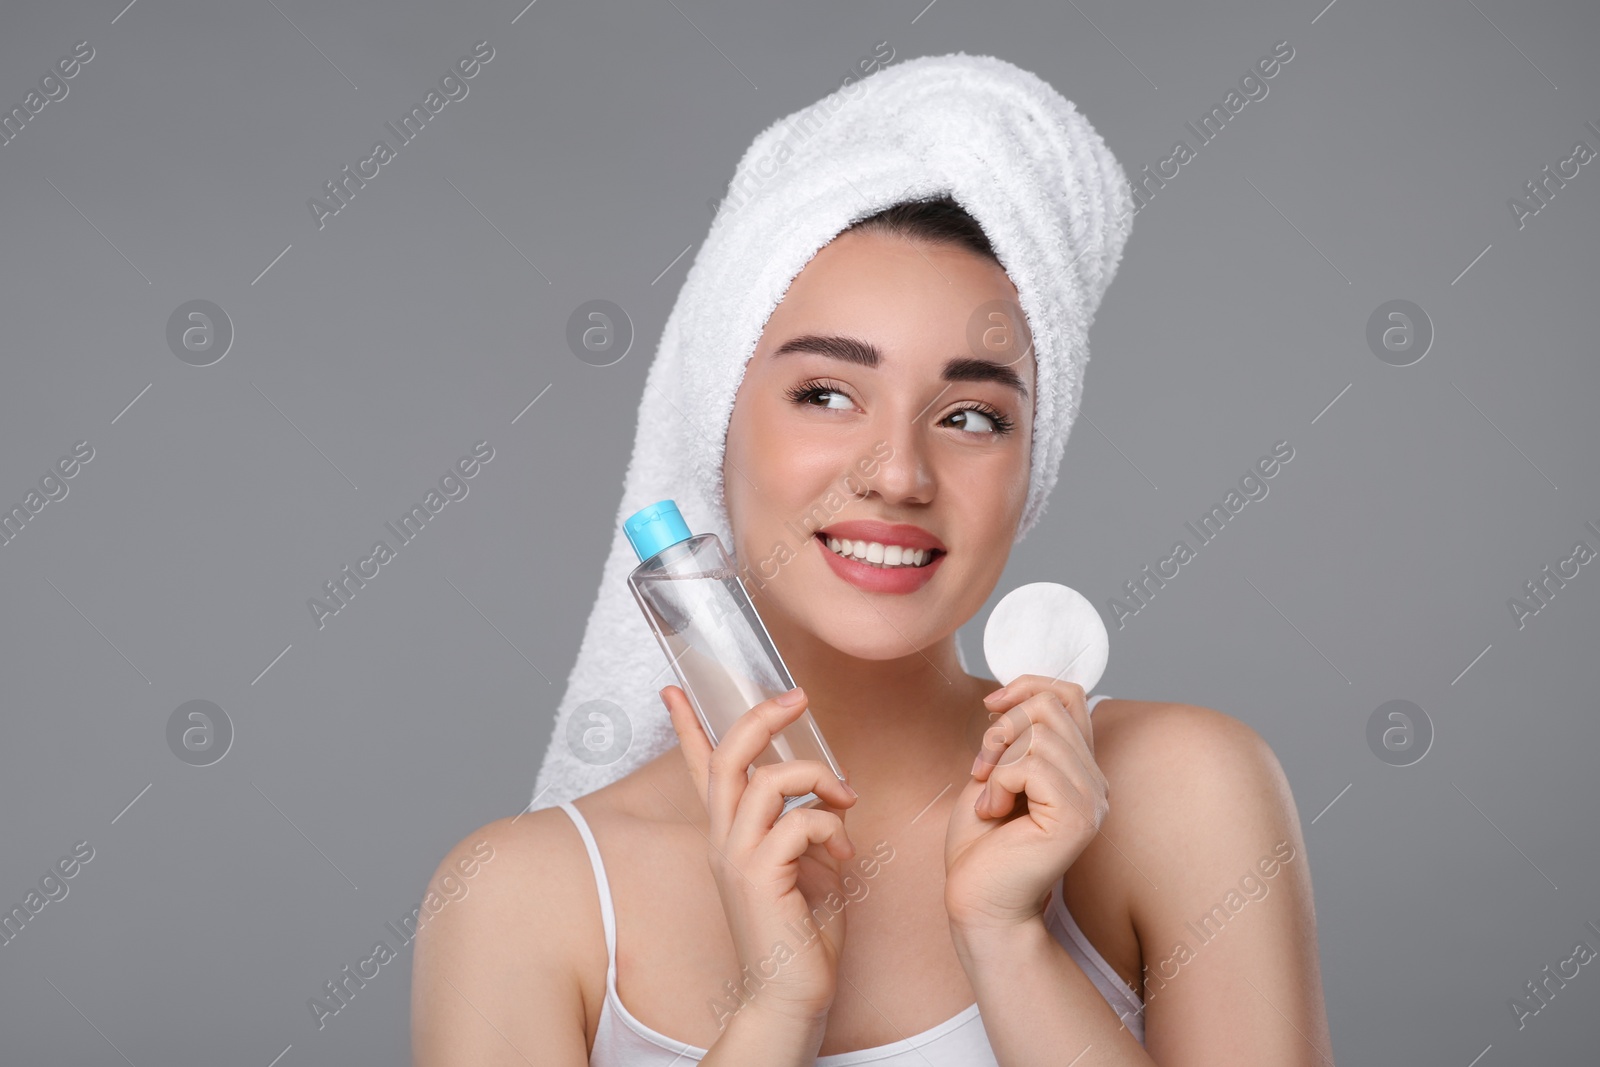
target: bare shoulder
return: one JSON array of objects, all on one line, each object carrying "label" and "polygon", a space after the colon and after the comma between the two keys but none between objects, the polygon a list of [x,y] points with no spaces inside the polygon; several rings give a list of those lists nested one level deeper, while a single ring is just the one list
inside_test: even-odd
[{"label": "bare shoulder", "polygon": [[1104,827],[1139,873],[1128,879],[1131,918],[1142,931],[1175,932],[1182,919],[1261,871],[1293,868],[1289,878],[1278,878],[1279,885],[1293,885],[1309,913],[1310,881],[1305,862],[1290,863],[1306,849],[1290,783],[1269,744],[1246,722],[1203,705],[1106,699],[1094,712],[1094,755],[1109,783],[1110,814]]},{"label": "bare shoulder", "polygon": [[1180,703],[1107,699],[1097,706],[1092,720],[1095,757],[1110,784],[1108,798],[1122,828],[1137,838],[1136,847],[1155,849],[1199,849],[1210,851],[1273,834],[1289,834],[1298,842],[1300,827],[1289,784],[1275,753],[1255,729],[1238,718],[1209,707]]},{"label": "bare shoulder", "polygon": [[1107,698],[1097,706],[1092,719],[1096,759],[1111,780],[1110,765],[1129,781],[1147,782],[1154,778],[1177,776],[1181,780],[1226,774],[1243,775],[1258,786],[1267,784],[1264,779],[1283,779],[1275,754],[1256,730],[1238,718],[1215,709],[1192,704]]},{"label": "bare shoulder", "polygon": [[[1255,729],[1232,715],[1201,705],[1106,699],[1093,716],[1095,756],[1108,780],[1110,811],[1101,830],[1117,846],[1111,863],[1124,865],[1129,912],[1143,950],[1146,985],[1147,1052],[1163,1061],[1187,1048],[1217,1047],[1250,1032],[1255,1061],[1298,1065],[1333,1061],[1323,997],[1309,860],[1292,791],[1276,754]],[[1236,981],[1274,992],[1270,1002],[1261,996],[1238,997]]]},{"label": "bare shoulder", "polygon": [[490,822],[460,839],[439,862],[424,895],[413,961],[412,1020],[414,1067],[470,1062],[487,1064],[522,1063],[527,1056],[547,1063],[578,1065],[587,1062],[587,1016],[581,979],[589,930],[599,922],[593,879],[580,833],[564,811],[548,808]]},{"label": "bare shoulder", "polygon": [[1095,757],[1107,779],[1110,810],[1104,830],[1122,858],[1131,916],[1137,925],[1148,928],[1154,911],[1178,899],[1170,892],[1154,888],[1181,881],[1190,892],[1205,893],[1247,871],[1259,856],[1278,849],[1296,852],[1303,848],[1299,820],[1289,783],[1275,754],[1258,732],[1244,721],[1213,708],[1183,703],[1107,699],[1097,706],[1093,717]]}]

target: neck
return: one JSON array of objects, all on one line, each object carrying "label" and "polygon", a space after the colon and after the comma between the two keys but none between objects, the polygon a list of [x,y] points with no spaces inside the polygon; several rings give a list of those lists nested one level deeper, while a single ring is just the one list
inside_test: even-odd
[{"label": "neck", "polygon": [[835,758],[860,797],[852,812],[910,818],[937,797],[944,803],[965,781],[989,720],[981,699],[999,683],[969,676],[959,665],[955,635],[894,660],[863,660],[851,656],[774,618],[767,626],[795,680],[807,693],[809,710]]}]

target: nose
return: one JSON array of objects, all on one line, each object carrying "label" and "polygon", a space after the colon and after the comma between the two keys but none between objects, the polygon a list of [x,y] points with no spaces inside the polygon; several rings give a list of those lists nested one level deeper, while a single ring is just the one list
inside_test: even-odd
[{"label": "nose", "polygon": [[870,491],[859,495],[875,494],[890,505],[924,505],[933,501],[937,480],[921,419],[897,408],[884,413],[873,425],[874,440],[888,445],[888,456],[880,458],[885,450],[879,445],[873,454],[874,462],[869,473],[858,474],[858,479]]}]

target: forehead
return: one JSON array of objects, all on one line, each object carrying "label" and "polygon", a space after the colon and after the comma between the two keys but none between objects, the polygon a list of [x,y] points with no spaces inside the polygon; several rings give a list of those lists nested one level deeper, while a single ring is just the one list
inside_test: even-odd
[{"label": "forehead", "polygon": [[1034,375],[1031,341],[1015,287],[999,263],[958,245],[868,231],[852,231],[840,235],[815,254],[793,281],[767,323],[755,354],[768,357],[797,334],[846,334],[872,343],[894,358],[935,366],[956,355],[1008,362],[1030,385]]}]

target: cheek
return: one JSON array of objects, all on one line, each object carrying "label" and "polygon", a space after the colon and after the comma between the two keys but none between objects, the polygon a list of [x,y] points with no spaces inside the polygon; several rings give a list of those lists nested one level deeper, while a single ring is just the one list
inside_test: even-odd
[{"label": "cheek", "polygon": [[[866,483],[859,478],[858,468],[872,457],[871,449],[857,440],[790,416],[780,407],[746,411],[737,432],[731,433],[724,466],[725,492],[740,557],[752,564],[777,558],[783,564],[806,552],[811,532],[844,514],[854,494]],[[770,564],[767,572],[786,569],[778,564]]]},{"label": "cheek", "polygon": [[783,412],[775,405],[740,398],[728,431],[723,468],[724,491],[733,527],[757,543],[768,541],[770,528],[782,522],[805,483],[805,470],[815,455],[804,441],[796,438],[782,420]]},{"label": "cheek", "polygon": [[759,481],[753,473],[765,451],[759,439],[759,420],[752,420],[748,414],[749,403],[740,396],[736,401],[725,440],[722,474],[725,498],[730,517],[737,527],[737,518],[750,495],[750,481]]},{"label": "cheek", "polygon": [[1031,457],[1028,445],[1024,442],[1016,447],[1000,450],[978,461],[966,461],[952,466],[951,479],[952,485],[959,485],[963,497],[983,506],[986,517],[992,515],[997,522],[1012,512],[1020,514],[1028,493]]},{"label": "cheek", "polygon": [[825,428],[796,417],[784,401],[751,402],[739,412],[730,429],[724,472],[728,495],[740,494],[753,511],[795,506],[801,511],[852,469],[853,447]]},{"label": "cheek", "polygon": [[1030,486],[1032,459],[1031,421],[1027,438],[1019,444],[1007,469],[1005,482],[1015,517],[1019,518],[1025,506]]},{"label": "cheek", "polygon": [[[946,497],[946,515],[961,528],[959,535],[963,543],[980,547],[980,551],[963,553],[965,558],[960,569],[971,578],[973,590],[987,590],[990,577],[996,580],[1006,565],[1027,500],[1029,485],[1030,458],[1026,449],[987,457],[989,462],[966,462],[953,465],[947,477],[941,479],[940,494]],[[946,561],[947,567],[956,560]]]}]

